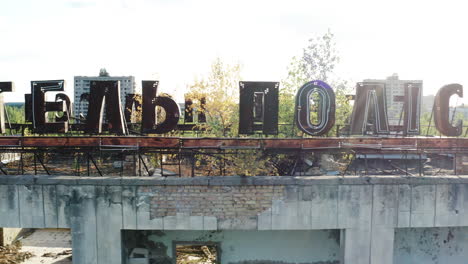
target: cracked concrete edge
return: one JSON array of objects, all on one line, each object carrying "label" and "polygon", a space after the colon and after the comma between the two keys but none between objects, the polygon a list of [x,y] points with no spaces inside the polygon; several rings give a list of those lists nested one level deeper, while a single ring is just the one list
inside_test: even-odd
[{"label": "cracked concrete edge", "polygon": [[138,177],[134,176],[114,177],[88,177],[66,176],[30,175],[6,175],[0,177],[0,185],[7,185],[93,185],[98,186],[102,185],[107,186],[167,186],[172,185],[191,186],[224,185],[222,186],[283,185],[296,185],[300,186],[309,185],[363,185],[392,184],[399,185],[403,184],[414,185],[457,184],[468,184],[468,175],[426,176],[416,176],[412,177],[402,176],[310,176],[297,177],[285,176],[222,176],[200,177]]}]

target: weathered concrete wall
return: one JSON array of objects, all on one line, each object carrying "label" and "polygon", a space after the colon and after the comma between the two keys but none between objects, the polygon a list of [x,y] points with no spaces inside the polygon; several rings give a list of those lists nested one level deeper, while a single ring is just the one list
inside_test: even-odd
[{"label": "weathered concrete wall", "polygon": [[135,231],[123,231],[124,243],[128,252],[138,244],[143,242],[145,247],[151,249],[151,254],[154,256],[152,260],[156,263],[170,264],[174,260],[173,241],[196,242],[204,241],[219,242],[221,251],[220,256],[221,263],[232,264],[247,263],[285,263],[339,264],[340,252],[339,230],[263,231],[162,231],[153,232]]},{"label": "weathered concrete wall", "polygon": [[436,264],[442,264],[446,263],[455,264],[464,264],[468,263],[468,227],[447,227],[443,228],[408,228],[396,229],[395,236],[395,243],[394,264],[411,264],[415,263]]},{"label": "weathered concrete wall", "polygon": [[347,264],[357,263],[361,264],[370,263],[389,264],[394,263],[395,228],[456,227],[468,226],[468,176],[424,177],[296,177],[197,177],[193,178],[105,177],[54,177],[9,176],[0,178],[0,227],[49,228],[72,228],[74,263],[121,263],[121,229],[144,230],[302,230],[341,229],[341,261]]}]

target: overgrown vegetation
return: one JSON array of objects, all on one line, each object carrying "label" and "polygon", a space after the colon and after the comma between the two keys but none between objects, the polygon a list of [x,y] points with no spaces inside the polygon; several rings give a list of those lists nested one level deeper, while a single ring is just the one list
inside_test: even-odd
[{"label": "overgrown vegetation", "polygon": [[6,113],[9,118],[10,123],[21,123],[19,124],[25,123],[25,114],[24,105],[20,107],[16,106],[14,106],[6,105],[5,108]]},{"label": "overgrown vegetation", "polygon": [[207,135],[220,136],[236,136],[239,117],[238,109],[239,93],[239,82],[241,79],[240,74],[241,68],[240,64],[235,64],[231,65],[224,62],[218,57],[211,65],[211,70],[207,77],[202,77],[195,79],[193,83],[189,85],[186,97],[192,99],[193,103],[191,107],[196,111],[206,114],[206,123],[198,123],[198,129],[203,129]]},{"label": "overgrown vegetation", "polygon": [[[351,111],[351,107],[345,95],[351,91],[345,81],[338,78],[334,75],[334,70],[339,62],[339,57],[335,45],[334,36],[330,31],[322,36],[310,39],[301,56],[292,58],[286,79],[281,82],[279,103],[279,137],[304,136],[302,132],[295,129],[294,117],[295,109],[295,97],[298,89],[307,82],[314,80],[322,80],[326,82],[335,90],[337,109],[336,114],[337,120],[336,125],[344,126],[347,117]],[[241,68],[239,64],[230,65],[217,58],[211,66],[211,70],[207,76],[198,78],[188,86],[186,97],[191,99],[193,103],[191,107],[194,113],[203,112],[206,116],[206,123],[199,123],[196,128],[204,130],[203,136],[210,136],[237,137],[239,114],[238,106],[239,96],[239,82],[241,78]],[[225,174],[246,175],[277,175],[281,169],[282,155],[268,155],[260,149],[240,150],[233,155],[225,155],[221,158],[215,155],[199,155],[196,162],[197,171],[202,171],[204,175],[212,175],[224,170]]]},{"label": "overgrown vegetation", "polygon": [[[279,124],[291,124],[291,126],[280,126],[280,136],[303,136],[303,133],[296,129],[293,123],[295,111],[295,96],[298,89],[306,83],[315,80],[320,80],[325,82],[333,88],[336,96],[336,104],[335,127],[331,129],[332,132],[336,131],[336,126],[344,127],[352,110],[349,100],[345,96],[352,91],[347,81],[339,78],[335,75],[334,71],[340,60],[333,34],[329,31],[323,35],[309,39],[307,47],[303,49],[302,55],[293,57],[288,69],[288,75],[281,83],[280,91],[279,120]],[[317,111],[310,114],[312,118],[317,115]]]}]

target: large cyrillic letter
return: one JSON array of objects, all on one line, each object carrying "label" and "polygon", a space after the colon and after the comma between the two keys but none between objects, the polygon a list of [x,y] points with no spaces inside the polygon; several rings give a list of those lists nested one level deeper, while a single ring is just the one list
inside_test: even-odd
[{"label": "large cyrillic letter", "polygon": [[[326,134],[332,127],[335,121],[335,93],[329,85],[322,81],[316,80],[317,81],[312,81],[305,84],[300,88],[296,96],[296,118],[297,126],[304,132],[310,135],[318,136]],[[311,119],[311,111],[316,111],[317,119],[315,124]]]},{"label": "large cyrillic letter", "polygon": [[255,131],[262,130],[263,134],[278,134],[278,98],[279,82],[239,82],[240,92],[239,110],[240,114],[239,119],[239,134],[253,134]]},{"label": "large cyrillic letter", "polygon": [[[148,133],[161,134],[169,132],[176,128],[179,120],[180,115],[180,111],[178,106],[175,101],[168,97],[156,97],[157,89],[158,85],[158,81],[142,81],[143,99],[142,107],[143,111],[142,122],[142,133]],[[163,108],[165,112],[165,118],[163,122],[159,123],[156,122],[156,106],[159,106]]]},{"label": "large cyrillic letter", "polygon": [[442,87],[437,93],[435,98],[434,107],[435,105],[434,113],[434,117],[435,125],[438,131],[442,134],[446,136],[460,136],[462,133],[463,121],[459,119],[455,127],[451,124],[449,116],[449,112],[450,110],[449,105],[450,97],[456,93],[459,97],[463,97],[463,86],[459,84],[450,84]]},{"label": "large cyrillic letter", "polygon": [[370,122],[373,125],[372,132],[379,134],[389,134],[389,129],[386,105],[385,92],[385,85],[381,83],[376,83],[366,82],[364,83],[358,83],[356,89],[356,95],[351,118],[350,131],[351,134],[364,134],[369,131],[368,126]]},{"label": "large cyrillic letter", "polygon": [[403,131],[404,135],[412,134],[413,135],[418,135],[420,132],[420,111],[421,101],[422,83],[406,83],[404,89],[405,89],[404,106],[403,104],[404,118]]},{"label": "large cyrillic letter", "polygon": [[[34,132],[38,133],[55,132],[68,132],[68,106],[66,102],[68,98],[65,94],[61,94],[60,98],[65,98],[65,100],[57,100],[54,102],[45,102],[45,96],[46,92],[53,91],[64,91],[65,84],[64,80],[50,80],[45,81],[31,81],[31,95],[30,100],[26,100],[26,104],[30,103],[33,104],[24,106],[31,109],[30,116],[32,120]],[[54,120],[59,122],[46,122],[46,114],[51,111],[64,112],[65,117]]]},{"label": "large cyrillic letter", "polygon": [[91,81],[88,111],[86,119],[86,131],[89,133],[102,133],[102,129],[104,114],[104,108],[105,110],[106,118],[108,122],[108,131],[119,134],[127,134],[127,128],[125,125],[123,111],[121,106],[120,91],[120,85],[119,81]]}]

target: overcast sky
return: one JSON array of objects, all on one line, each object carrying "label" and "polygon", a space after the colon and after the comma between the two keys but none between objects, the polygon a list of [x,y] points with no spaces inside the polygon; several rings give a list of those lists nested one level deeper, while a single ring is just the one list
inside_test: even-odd
[{"label": "overcast sky", "polygon": [[367,78],[384,78],[397,72],[401,79],[422,79],[424,83],[424,94],[434,93],[444,84],[453,83],[468,84],[468,17],[465,13],[468,9],[464,1],[416,1],[402,0],[380,1],[293,1],[251,1],[123,0],[0,0],[0,81],[15,81],[17,92],[5,96],[6,101],[22,101],[24,93],[30,90],[29,80],[62,79],[69,81],[66,90],[72,96],[73,75],[97,75],[100,68],[105,67],[111,75],[133,75],[138,79],[159,79],[161,91],[179,95],[197,75],[206,74],[213,59],[219,56],[228,62],[240,62],[243,66],[242,79],[252,81],[280,81],[287,73],[287,66],[293,56],[300,55],[308,39],[323,34],[329,29],[335,34],[337,45],[341,60],[337,73],[341,78],[354,82]]}]

